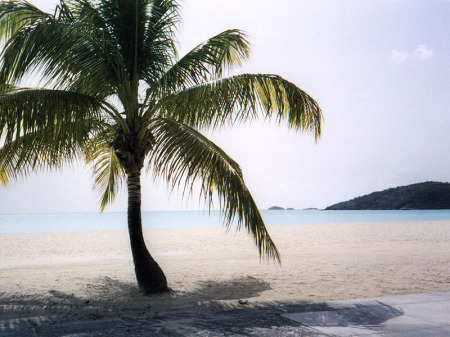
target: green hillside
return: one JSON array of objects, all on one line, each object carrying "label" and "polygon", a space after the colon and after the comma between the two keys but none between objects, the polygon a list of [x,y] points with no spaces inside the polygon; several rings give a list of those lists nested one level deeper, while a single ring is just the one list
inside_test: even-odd
[{"label": "green hillside", "polygon": [[413,209],[450,209],[450,183],[432,182],[425,182],[401,187],[392,188],[382,191],[376,192],[347,201],[338,203],[327,207],[326,210],[390,210]]}]

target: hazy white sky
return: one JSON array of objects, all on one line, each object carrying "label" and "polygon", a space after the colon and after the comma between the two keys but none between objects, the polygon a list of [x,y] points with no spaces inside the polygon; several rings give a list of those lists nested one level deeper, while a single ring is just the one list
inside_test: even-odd
[{"label": "hazy white sky", "polygon": [[[316,145],[311,135],[297,134],[267,121],[211,134],[211,138],[242,166],[246,182],[260,208],[265,209],[273,205],[296,208],[323,207],[377,190],[424,181],[450,181],[450,0],[184,0],[183,21],[179,36],[180,50],[185,52],[201,41],[229,28],[238,28],[247,32],[253,45],[253,56],[241,72],[276,73],[295,83],[314,97],[323,109],[325,120],[323,135]],[[0,190],[0,213],[57,212],[98,211],[97,197],[92,190],[89,172],[80,163],[69,169],[32,175],[27,180],[13,183],[9,188]],[[177,192],[170,196],[163,183],[154,185],[151,175],[143,176],[143,210],[169,210],[204,209],[195,197],[186,203]],[[107,211],[126,211],[126,200],[124,192]],[[43,8],[49,10],[54,7],[54,1],[33,0]]]}]

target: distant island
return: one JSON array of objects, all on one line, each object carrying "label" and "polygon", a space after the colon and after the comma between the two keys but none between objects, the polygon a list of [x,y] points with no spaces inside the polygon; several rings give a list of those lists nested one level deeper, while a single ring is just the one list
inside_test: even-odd
[{"label": "distant island", "polygon": [[282,207],[278,206],[273,206],[267,209],[270,210],[294,210],[294,208],[286,208],[286,209]]},{"label": "distant island", "polygon": [[269,210],[286,210],[282,207],[277,206],[273,206],[268,209]]},{"label": "distant island", "polygon": [[430,209],[450,209],[450,183],[432,182],[426,182],[388,189],[387,190],[376,192],[332,205],[326,208],[326,210],[381,210]]},{"label": "distant island", "polygon": [[[286,208],[285,208],[278,206],[273,206],[267,209],[270,210],[295,210],[295,208],[290,208],[292,207]],[[305,210],[318,210],[318,208],[304,208],[306,209],[302,209]]]}]

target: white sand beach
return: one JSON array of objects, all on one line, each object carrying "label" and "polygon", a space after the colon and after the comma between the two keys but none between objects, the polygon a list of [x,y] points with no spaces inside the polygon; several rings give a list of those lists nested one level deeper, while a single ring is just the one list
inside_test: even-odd
[{"label": "white sand beach", "polygon": [[298,303],[450,290],[450,221],[431,222],[299,225],[271,226],[269,230],[282,255],[282,266],[260,260],[251,238],[243,232],[226,232],[224,228],[180,229],[162,229],[146,230],[145,235],[150,250],[165,272],[174,293],[149,297],[141,295],[137,289],[126,231],[112,231],[24,234],[0,234],[0,300],[3,304],[20,303],[34,304],[100,303],[105,315],[128,309],[138,314],[140,309],[151,308],[151,312],[161,312],[185,310],[191,311],[208,309],[234,307],[239,299],[248,300],[248,305],[257,306],[284,303]]}]

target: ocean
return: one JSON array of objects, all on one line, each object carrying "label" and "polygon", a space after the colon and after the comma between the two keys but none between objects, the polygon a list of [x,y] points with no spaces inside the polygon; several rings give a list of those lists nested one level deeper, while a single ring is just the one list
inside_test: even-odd
[{"label": "ocean", "polygon": [[[450,220],[450,210],[421,210],[345,211],[307,210],[263,210],[261,213],[266,225],[296,224],[296,225],[330,223],[360,223],[428,221]],[[0,234],[17,233],[60,232],[81,231],[114,230],[127,230],[127,217],[125,212],[106,212],[104,213],[75,213],[53,214],[22,214],[0,215]],[[143,228],[185,228],[223,226],[223,221],[219,211],[154,211],[142,213]]]}]

